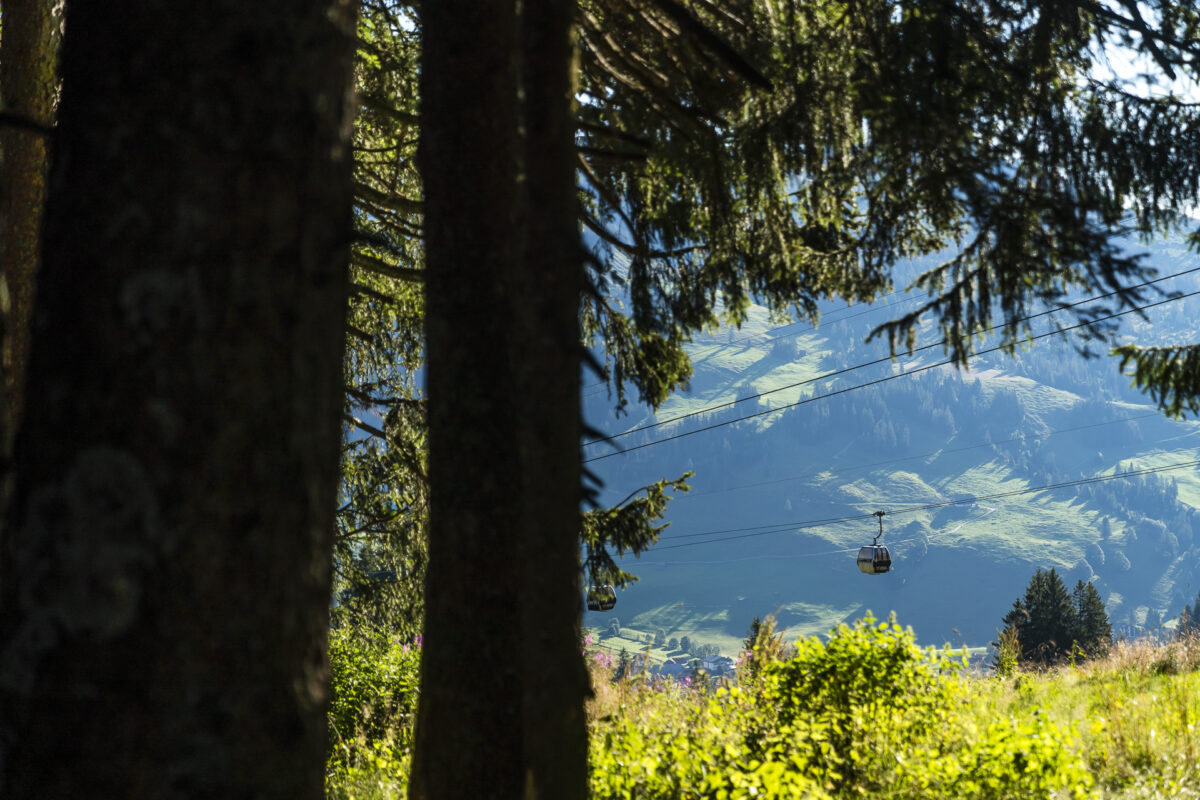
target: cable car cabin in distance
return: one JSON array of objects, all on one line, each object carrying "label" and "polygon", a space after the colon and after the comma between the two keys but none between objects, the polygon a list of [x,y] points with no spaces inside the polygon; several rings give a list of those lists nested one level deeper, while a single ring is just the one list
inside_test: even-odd
[{"label": "cable car cabin in distance", "polygon": [[859,569],[865,574],[881,574],[890,571],[891,565],[891,558],[888,548],[883,545],[871,545],[860,548],[857,559]]},{"label": "cable car cabin in distance", "polygon": [[615,606],[617,599],[615,589],[612,585],[598,585],[589,587],[587,594],[587,609],[590,611],[609,611]]},{"label": "cable car cabin in distance", "polygon": [[885,512],[879,511],[874,514],[879,519],[879,533],[874,539],[873,544],[860,548],[857,558],[858,567],[864,574],[882,574],[891,570],[891,557],[888,548],[878,543],[883,534],[882,522]]}]

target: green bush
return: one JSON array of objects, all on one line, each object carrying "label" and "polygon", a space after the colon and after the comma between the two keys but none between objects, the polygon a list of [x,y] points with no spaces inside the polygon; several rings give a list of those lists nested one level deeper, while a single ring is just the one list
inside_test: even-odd
[{"label": "green bush", "polygon": [[965,657],[917,646],[912,631],[867,617],[851,626],[841,625],[826,642],[815,638],[798,641],[794,657],[762,664],[762,674],[746,686],[723,689],[711,695],[671,685],[652,687],[623,702],[619,712],[600,718],[592,728],[591,783],[593,798],[661,799],[778,797],[839,798],[861,797],[988,800],[1067,797],[1092,798],[1092,778],[1068,744],[1078,738],[1039,714],[1019,723],[1003,717],[976,723],[973,692],[984,684],[964,677]]},{"label": "green bush", "polygon": [[326,778],[326,800],[394,800],[407,797],[410,753],[407,749],[396,750],[389,742],[377,741],[369,745],[363,744],[354,750],[350,759],[332,762]]},{"label": "green bush", "polygon": [[[911,630],[867,617],[852,625],[842,625],[826,640],[802,639],[787,659],[761,662],[762,673],[743,684],[712,691],[673,682],[624,681],[614,684],[596,674],[597,692],[606,695],[608,712],[592,720],[589,753],[591,797],[597,800],[747,800],[751,798],[921,798],[927,800],[1094,799],[1092,774],[1075,751],[1081,735],[1013,698],[1004,707],[988,706],[999,697],[1011,697],[1013,683],[966,677],[963,657],[917,646]],[[332,703],[327,795],[332,800],[382,800],[406,796],[420,649],[379,635],[342,630],[331,632]],[[1098,775],[1135,759],[1105,744],[1107,732],[1159,727],[1165,710],[1133,705],[1134,693],[1126,693],[1101,708],[1108,721],[1091,722],[1091,757]],[[1192,701],[1174,701],[1180,732],[1163,749],[1192,754]],[[1126,707],[1148,716],[1118,729],[1119,713]],[[1131,785],[1132,778],[1105,782]],[[1194,694],[1181,686],[1179,698]]]},{"label": "green bush", "polygon": [[592,799],[695,800],[702,798],[741,800],[748,798],[826,798],[820,786],[807,775],[798,753],[791,759],[757,758],[746,745],[744,734],[757,712],[753,698],[735,687],[712,694],[669,682],[641,688],[636,708],[596,721],[590,739],[590,782]]},{"label": "green bush", "polygon": [[774,715],[760,714],[759,724],[770,726],[752,733],[753,746],[778,750],[804,749],[811,775],[834,793],[853,786],[860,791],[877,791],[892,780],[897,762],[894,756],[919,746],[946,731],[959,685],[958,673],[966,662],[952,660],[948,651],[924,650],[917,646],[912,631],[891,622],[879,623],[869,614],[851,626],[842,624],[825,643],[814,636],[797,642],[794,657],[766,665],[758,704],[761,709],[774,709]]},{"label": "green bush", "polygon": [[420,662],[420,638],[414,643],[404,643],[385,634],[351,628],[338,628],[330,631],[329,654],[329,756],[331,765],[354,763],[353,753],[361,753],[363,758],[378,758],[377,742],[398,748],[407,747],[416,709]]}]

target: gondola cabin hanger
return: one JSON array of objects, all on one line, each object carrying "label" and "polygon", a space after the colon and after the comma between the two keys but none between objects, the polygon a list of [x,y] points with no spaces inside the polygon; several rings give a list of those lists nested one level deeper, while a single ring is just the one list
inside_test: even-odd
[{"label": "gondola cabin hanger", "polygon": [[606,611],[610,610],[615,606],[617,599],[615,589],[612,585],[593,585],[589,587],[587,594],[587,607],[589,611]]},{"label": "gondola cabin hanger", "polygon": [[617,600],[616,592],[614,586],[610,584],[599,584],[595,577],[602,573],[600,555],[589,546],[585,567],[588,579],[586,598],[586,606],[588,611],[608,611],[615,607]]},{"label": "gondola cabin hanger", "polygon": [[891,558],[889,549],[884,545],[878,543],[883,534],[883,523],[884,511],[878,511],[873,514],[878,518],[879,526],[879,533],[875,537],[872,545],[864,546],[860,549],[857,558],[858,567],[864,574],[882,574],[891,570]]}]

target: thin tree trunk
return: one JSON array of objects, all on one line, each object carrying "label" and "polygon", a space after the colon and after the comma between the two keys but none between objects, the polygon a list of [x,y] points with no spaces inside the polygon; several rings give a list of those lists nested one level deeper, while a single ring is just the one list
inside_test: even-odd
[{"label": "thin tree trunk", "polygon": [[57,86],[56,63],[60,19],[54,12],[55,4],[44,0],[6,0],[2,3],[3,27],[0,37],[0,91],[9,121],[0,126],[0,221],[0,277],[9,300],[1,359],[5,410],[10,433],[15,430],[20,415],[29,344],[29,331],[39,258],[39,239],[45,195],[49,137],[47,128],[52,124]]},{"label": "thin tree trunk", "polygon": [[511,331],[512,272],[519,255],[516,175],[519,113],[516,104],[516,0],[460,0],[427,4],[422,10],[422,135],[419,157],[425,194],[427,399],[429,420],[430,532],[421,687],[410,795],[414,798],[517,798],[522,785],[518,595],[520,591],[512,537],[520,525],[520,492],[513,484],[520,468],[510,429],[519,410],[506,344]]},{"label": "thin tree trunk", "polygon": [[422,123],[421,167],[425,189],[427,328],[431,511],[422,681],[411,798],[582,798],[586,790],[586,733],[582,705],[588,686],[579,653],[579,337],[577,317],[581,271],[571,154],[570,25],[573,3],[554,0],[518,3],[487,0],[429,3],[423,8]]},{"label": "thin tree trunk", "polygon": [[515,335],[508,342],[522,400],[516,446],[521,456],[523,518],[518,537],[517,562],[523,568],[521,592],[523,735],[527,798],[583,800],[587,787],[587,733],[583,707],[589,681],[581,659],[580,516],[581,487],[580,438],[580,353],[579,307],[583,284],[582,248],[579,237],[573,135],[574,64],[571,31],[575,3],[564,0],[522,0],[523,58],[521,76],[523,105],[522,246],[513,309]]},{"label": "thin tree trunk", "polygon": [[197,798],[322,798],[325,739],[324,663],[341,405],[341,361],[351,201],[348,125],[354,6],[343,0],[230,0],[200,4],[131,0],[113,4],[69,2],[61,65],[63,85],[46,212],[42,274],[35,315],[24,424],[16,444],[16,484],[0,551],[0,791],[6,799],[109,797]]}]

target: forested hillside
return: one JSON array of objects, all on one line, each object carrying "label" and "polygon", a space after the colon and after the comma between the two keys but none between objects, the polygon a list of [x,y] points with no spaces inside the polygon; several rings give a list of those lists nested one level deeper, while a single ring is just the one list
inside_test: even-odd
[{"label": "forested hillside", "polygon": [[[815,633],[871,609],[880,615],[895,610],[926,641],[984,646],[995,637],[1002,615],[1037,567],[1056,567],[1070,580],[1095,580],[1118,633],[1153,630],[1174,617],[1200,586],[1200,473],[1194,463],[1200,456],[1200,423],[1165,419],[1105,352],[1086,358],[1080,341],[1054,336],[1037,339],[1013,356],[984,352],[962,372],[947,364],[935,330],[923,329],[917,352],[889,361],[885,345],[863,342],[874,327],[911,309],[919,298],[899,292],[874,305],[828,306],[819,328],[800,323],[774,328],[764,309],[754,308],[747,325],[696,337],[689,349],[696,369],[689,390],[669,399],[655,415],[633,403],[619,416],[603,387],[584,388],[590,422],[612,434],[631,433],[587,448],[588,465],[606,480],[606,496],[618,499],[640,485],[692,469],[691,493],[678,493],[667,509],[671,524],[654,550],[624,565],[642,579],[621,594],[614,614],[627,630],[683,635],[733,651],[750,618],[775,611],[793,635]],[[1148,245],[1149,261],[1159,272],[1145,311],[1112,319],[1128,342],[1163,345],[1197,338],[1200,298],[1184,296],[1200,288],[1193,256],[1178,239]],[[870,578],[858,572],[853,555],[877,533],[874,510],[886,510],[884,542],[892,546],[894,571]],[[1075,322],[1059,311],[1033,320],[1035,335]],[[585,624],[604,626],[608,618],[592,613]]]}]

